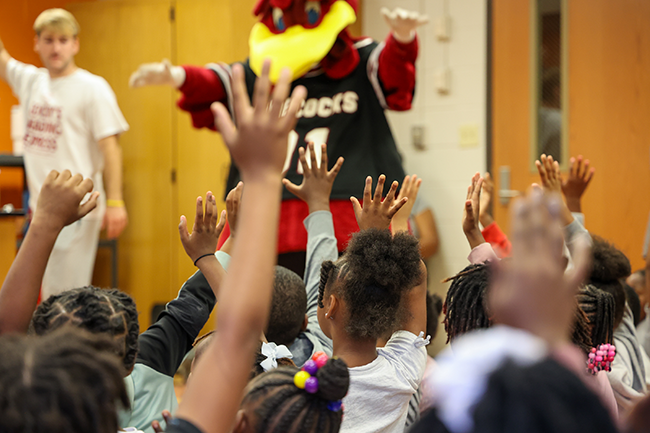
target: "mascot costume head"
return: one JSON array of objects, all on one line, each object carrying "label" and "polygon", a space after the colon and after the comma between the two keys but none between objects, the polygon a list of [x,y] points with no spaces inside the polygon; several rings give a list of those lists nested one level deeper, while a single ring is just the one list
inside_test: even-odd
[{"label": "mascot costume head", "polygon": [[277,82],[282,68],[288,68],[292,71],[294,80],[302,76],[319,64],[326,75],[333,79],[340,79],[351,73],[359,63],[359,54],[354,48],[354,38],[349,34],[347,27],[355,22],[358,9],[358,0],[260,0],[252,12],[261,19],[252,29],[249,41],[250,51],[249,60],[252,69],[259,77],[264,59],[269,58],[273,61],[270,76],[272,82]]}]

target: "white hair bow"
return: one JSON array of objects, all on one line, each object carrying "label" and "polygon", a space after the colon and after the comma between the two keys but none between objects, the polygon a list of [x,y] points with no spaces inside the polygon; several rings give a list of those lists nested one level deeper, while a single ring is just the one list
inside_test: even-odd
[{"label": "white hair bow", "polygon": [[283,345],[279,345],[279,346],[274,343],[266,343],[262,343],[261,351],[262,355],[266,356],[266,359],[260,363],[261,366],[265,372],[267,372],[278,367],[277,358],[293,358],[292,354],[287,347]]}]

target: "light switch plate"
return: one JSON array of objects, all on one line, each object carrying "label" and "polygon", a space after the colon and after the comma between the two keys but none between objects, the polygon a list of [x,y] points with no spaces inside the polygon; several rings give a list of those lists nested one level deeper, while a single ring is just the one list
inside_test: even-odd
[{"label": "light switch plate", "polygon": [[477,147],[479,144],[479,128],[478,124],[472,123],[464,124],[459,126],[459,142],[461,147]]}]

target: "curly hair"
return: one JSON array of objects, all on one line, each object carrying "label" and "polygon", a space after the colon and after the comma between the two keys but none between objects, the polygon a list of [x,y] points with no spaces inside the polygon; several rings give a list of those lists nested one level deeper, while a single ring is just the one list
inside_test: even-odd
[{"label": "curly hair", "polygon": [[[322,264],[319,292],[319,306],[323,307],[323,296],[328,289],[340,295],[345,303],[349,316],[345,331],[354,339],[379,338],[395,328],[399,318],[403,295],[421,282],[423,277],[420,263],[421,259],[416,238],[404,232],[392,236],[388,230],[368,229],[353,235],[345,253],[340,260],[335,263],[327,261]],[[334,285],[335,280],[340,283]]]},{"label": "curly hair", "polygon": [[65,325],[70,324],[95,334],[105,334],[114,338],[116,354],[122,359],[124,368],[128,373],[133,367],[137,356],[139,328],[138,315],[135,302],[128,294],[115,289],[103,289],[91,286],[80,288],[72,289],[50,297],[39,305],[33,316],[31,325],[34,332],[38,335],[44,335]]},{"label": "curly hair", "polygon": [[121,403],[122,407],[129,408],[129,402],[124,384],[121,361],[115,357],[113,341],[105,337],[94,335],[72,327],[67,327],[44,337],[26,336],[0,336],[0,429],[3,433],[70,432],[84,432],[115,433],[118,429],[117,404]]},{"label": "curly hair", "polygon": [[296,367],[281,367],[259,375],[249,383],[242,405],[251,404],[258,404],[255,412],[257,423],[253,430],[262,433],[293,433],[302,432],[325,433],[334,433],[339,431],[343,414],[342,408],[336,411],[330,410],[329,404],[342,399],[347,393],[349,385],[349,372],[345,362],[337,358],[332,358],[317,372],[318,390],[315,394],[311,394],[295,386],[294,381],[295,374],[300,370]]},{"label": "curly hair", "polygon": [[305,317],[307,305],[307,298],[305,289],[305,285],[301,277],[294,272],[282,266],[275,266],[275,272],[271,308],[268,325],[265,334],[268,340],[280,344],[290,346],[301,332]]},{"label": "curly hair", "polygon": [[614,298],[614,329],[618,326],[622,320],[624,314],[626,297],[624,288],[621,279],[625,278],[631,274],[631,266],[629,260],[624,253],[602,238],[592,234],[593,245],[592,249],[593,257],[593,265],[591,273],[588,279],[588,283],[593,285],[598,288],[611,294]]},{"label": "curly hair", "polygon": [[487,298],[486,294],[491,274],[491,269],[488,263],[482,264],[470,264],[455,276],[450,278],[452,282],[447,294],[443,309],[445,316],[443,322],[447,335],[447,343],[464,334],[476,329],[487,328],[491,325],[486,306]]}]

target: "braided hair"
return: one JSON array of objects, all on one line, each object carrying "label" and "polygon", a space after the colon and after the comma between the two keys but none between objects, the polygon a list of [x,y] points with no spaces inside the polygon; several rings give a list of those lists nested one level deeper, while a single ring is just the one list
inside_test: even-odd
[{"label": "braided hair", "polygon": [[122,360],[126,372],[130,372],[135,363],[138,347],[139,324],[136,304],[128,294],[115,289],[103,289],[91,286],[80,288],[72,289],[50,297],[39,305],[32,318],[32,328],[37,335],[43,335],[68,324],[84,329],[94,334],[105,334],[114,338],[116,353]]},{"label": "braided hair", "polygon": [[588,283],[593,285],[600,289],[609,293],[614,296],[614,329],[618,326],[622,320],[624,314],[626,301],[625,290],[620,280],[627,277],[631,274],[631,266],[629,260],[625,254],[604,239],[596,235],[592,235],[593,247],[592,245],[593,260],[593,264],[591,273],[588,279]]},{"label": "braided hair", "polygon": [[577,296],[578,304],[580,308],[585,314],[591,327],[591,333],[592,346],[597,346],[603,344],[612,344],[615,318],[615,303],[613,295],[605,291],[601,290],[593,285],[589,284],[579,289]]},{"label": "braided hair", "polygon": [[489,263],[480,264],[470,264],[455,276],[444,281],[452,280],[443,308],[445,315],[443,322],[447,335],[447,344],[459,336],[473,330],[490,327],[491,323],[487,311],[487,298],[486,293],[491,273]]},{"label": "braided hair", "polygon": [[115,357],[113,340],[102,336],[92,335],[78,329],[67,327],[44,337],[24,336],[17,335],[0,337],[0,430],[4,433],[49,433],[82,432],[114,433],[118,430],[117,403],[126,408],[130,407],[122,375],[123,371],[120,360]]},{"label": "braided hair", "polygon": [[594,345],[591,336],[591,329],[589,325],[589,319],[585,313],[578,304],[576,306],[574,317],[574,321],[572,325],[572,343],[581,349],[586,354],[588,354]]},{"label": "braided hair", "polygon": [[249,383],[246,394],[241,405],[256,404],[255,414],[257,421],[254,430],[259,433],[295,433],[299,432],[332,433],[339,431],[343,414],[342,407],[335,411],[327,407],[332,403],[342,399],[347,393],[349,385],[349,372],[345,362],[337,358],[333,358],[317,371],[318,391],[313,395],[294,385],[294,376],[300,370],[296,367],[281,367],[259,375]]},{"label": "braided hair", "polygon": [[[326,292],[331,290],[340,295],[350,316],[344,330],[354,339],[378,338],[396,328],[402,306],[402,295],[410,290],[422,281],[423,276],[420,264],[421,259],[416,238],[404,232],[392,236],[389,230],[368,229],[354,234],[343,257],[335,263],[327,261],[322,264],[319,292],[319,307],[324,308],[323,299]],[[335,280],[340,283],[334,285]]]}]

